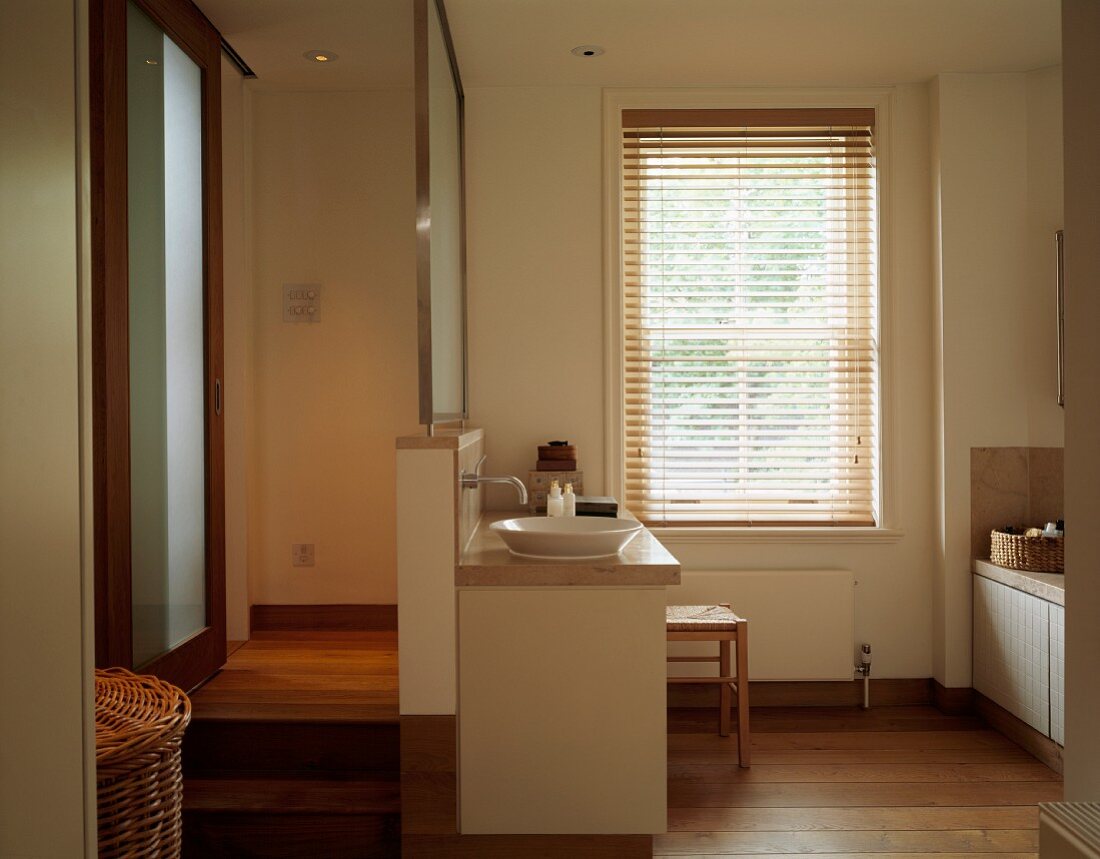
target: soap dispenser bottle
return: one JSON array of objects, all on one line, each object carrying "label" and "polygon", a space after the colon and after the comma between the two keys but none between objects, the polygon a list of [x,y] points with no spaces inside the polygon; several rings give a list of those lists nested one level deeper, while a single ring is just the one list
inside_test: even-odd
[{"label": "soap dispenser bottle", "polygon": [[563,499],[563,517],[576,517],[576,496],[573,489],[573,485],[570,481],[565,484]]},{"label": "soap dispenser bottle", "polygon": [[560,485],[557,480],[553,480],[551,485],[547,500],[547,517],[559,517],[563,516],[563,498]]}]

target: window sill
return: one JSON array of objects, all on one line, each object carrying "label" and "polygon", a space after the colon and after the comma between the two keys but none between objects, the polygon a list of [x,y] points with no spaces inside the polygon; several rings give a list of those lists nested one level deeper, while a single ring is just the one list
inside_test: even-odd
[{"label": "window sill", "polygon": [[720,527],[650,527],[651,533],[665,545],[748,543],[789,544],[887,544],[899,542],[904,536],[904,531],[899,529],[857,527],[787,528],[768,528]]}]

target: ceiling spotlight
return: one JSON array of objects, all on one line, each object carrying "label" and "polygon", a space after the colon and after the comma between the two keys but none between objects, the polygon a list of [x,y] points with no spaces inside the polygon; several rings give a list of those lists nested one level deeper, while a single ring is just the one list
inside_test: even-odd
[{"label": "ceiling spotlight", "polygon": [[313,51],[308,51],[303,54],[305,58],[318,63],[326,63],[334,61],[338,59],[338,55],[330,51],[325,51],[315,50]]},{"label": "ceiling spotlight", "polygon": [[572,49],[571,53],[576,56],[583,57],[593,57],[602,55],[605,52],[603,47],[596,45],[582,45]]},{"label": "ceiling spotlight", "polygon": [[159,64],[157,60],[155,59],[149,58],[145,60],[145,63],[149,65],[157,65]]}]

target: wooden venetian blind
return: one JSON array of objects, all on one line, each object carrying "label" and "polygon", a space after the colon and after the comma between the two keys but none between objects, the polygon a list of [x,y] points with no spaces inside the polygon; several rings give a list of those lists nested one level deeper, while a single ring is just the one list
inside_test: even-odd
[{"label": "wooden venetian blind", "polygon": [[645,522],[661,525],[875,525],[877,515],[878,371],[874,109],[807,109],[799,110],[623,110],[622,169],[626,505]]}]

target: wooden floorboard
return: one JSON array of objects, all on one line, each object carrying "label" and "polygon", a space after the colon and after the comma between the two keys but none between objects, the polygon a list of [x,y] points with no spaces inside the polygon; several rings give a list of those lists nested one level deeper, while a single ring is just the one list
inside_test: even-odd
[{"label": "wooden floorboard", "polygon": [[230,655],[223,669],[192,695],[193,716],[196,720],[243,721],[357,722],[396,722],[398,715],[397,639],[395,631],[307,631],[260,632]]},{"label": "wooden floorboard", "polygon": [[739,854],[848,853],[908,852],[1035,852],[1038,848],[1038,832],[1027,829],[985,830],[980,828],[939,831],[775,831],[744,833],[714,833],[686,832],[660,836],[655,846],[655,855]]},{"label": "wooden floorboard", "polygon": [[977,719],[967,715],[946,715],[927,705],[872,708],[754,708],[752,712],[753,767],[747,769],[737,766],[737,737],[718,737],[714,710],[671,710],[669,714],[669,833],[655,837],[654,856],[698,857],[821,854],[886,859],[890,857],[953,856],[1036,857],[1038,848],[1038,802],[1062,799],[1061,776]]},{"label": "wooden floorboard", "polygon": [[[871,859],[981,856],[1002,859],[1037,856],[1038,803],[1062,798],[1061,776],[971,714],[945,714],[928,705],[856,707],[759,707],[752,712],[753,767],[737,766],[737,736],[719,737],[712,707],[669,710],[669,833],[654,838],[654,856],[698,857],[826,854]],[[398,708],[396,637],[391,631],[263,631],[231,655],[225,669],[193,695],[196,720],[328,723],[328,731],[350,730],[335,723],[396,723]],[[231,788],[253,813],[280,807],[302,818],[295,826],[347,826],[348,840],[363,837],[354,827],[354,809],[393,809],[394,786],[336,772],[331,782],[264,778],[245,772]],[[454,749],[434,744],[408,764],[423,785],[442,779],[453,782]],[[230,818],[224,783],[193,781],[189,806],[208,810],[207,824]],[[507,840],[449,838],[447,855],[513,856],[520,845]],[[425,834],[410,855],[437,855],[444,845]],[[636,844],[607,843],[600,848],[609,856],[636,850]],[[272,833],[295,856],[290,836],[299,831],[286,824],[287,837]],[[579,842],[561,855],[586,855]],[[410,803],[417,793],[406,785]]]}]

